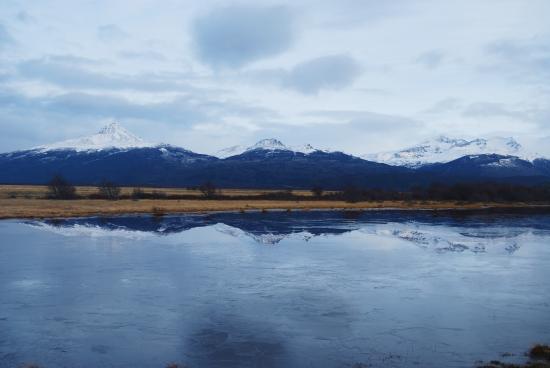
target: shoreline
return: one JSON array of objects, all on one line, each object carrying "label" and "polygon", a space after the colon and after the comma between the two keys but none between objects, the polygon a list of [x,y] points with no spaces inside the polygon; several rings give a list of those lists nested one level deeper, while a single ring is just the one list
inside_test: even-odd
[{"label": "shoreline", "polygon": [[143,215],[159,216],[196,213],[239,212],[243,213],[276,211],[281,212],[304,211],[372,211],[380,210],[389,211],[435,211],[516,210],[550,210],[550,204],[508,203],[494,203],[482,202],[462,203],[447,201],[375,201],[351,203],[340,201],[306,200],[297,201],[281,200],[219,200],[197,199],[182,200],[170,199],[111,200],[89,199],[65,200],[33,199],[17,199],[0,199],[0,219],[29,219],[66,218],[100,216]]}]

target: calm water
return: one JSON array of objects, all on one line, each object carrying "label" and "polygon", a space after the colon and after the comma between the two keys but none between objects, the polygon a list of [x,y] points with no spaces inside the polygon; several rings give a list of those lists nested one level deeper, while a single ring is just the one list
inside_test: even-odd
[{"label": "calm water", "polygon": [[521,354],[533,343],[550,341],[550,214],[520,214],[377,212],[295,212],[291,213],[191,215],[157,219],[147,216],[48,221],[0,221],[0,367],[16,367],[25,362],[35,362],[44,367],[163,367],[171,361],[194,367],[348,367],[360,362],[373,367],[471,367],[478,360],[501,359],[503,353],[516,354],[507,360],[522,360]]}]

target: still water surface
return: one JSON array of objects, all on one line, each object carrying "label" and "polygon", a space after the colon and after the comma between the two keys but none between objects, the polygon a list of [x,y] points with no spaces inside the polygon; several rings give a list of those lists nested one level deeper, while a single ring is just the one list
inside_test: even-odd
[{"label": "still water surface", "polygon": [[[522,360],[521,354],[533,343],[550,341],[550,214],[518,213],[444,213],[387,211],[383,212],[316,212],[224,214],[154,217],[145,216],[37,221],[0,221],[0,367],[15,367],[32,361],[43,367],[163,367],[171,361],[194,367],[351,367],[360,362],[372,367],[471,367],[479,360]],[[513,357],[501,358],[503,353],[512,353]]]}]

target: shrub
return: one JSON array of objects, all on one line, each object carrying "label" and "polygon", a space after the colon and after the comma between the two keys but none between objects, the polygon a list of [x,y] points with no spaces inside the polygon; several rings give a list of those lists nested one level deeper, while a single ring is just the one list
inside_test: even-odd
[{"label": "shrub", "polygon": [[108,199],[111,200],[115,200],[119,199],[121,188],[112,182],[105,180],[100,183],[100,184],[98,188],[99,194],[102,198]]},{"label": "shrub", "polygon": [[158,217],[162,217],[166,214],[165,213],[164,209],[158,207],[154,207],[153,206],[152,211],[153,216]]},{"label": "shrub", "polygon": [[132,199],[136,200],[144,198],[144,193],[142,189],[140,188],[133,188],[131,196]]},{"label": "shrub", "polygon": [[54,199],[72,199],[76,198],[76,188],[72,185],[64,178],[60,175],[55,175],[48,184],[48,197]]},{"label": "shrub", "polygon": [[323,188],[319,186],[316,186],[312,188],[311,191],[314,197],[319,198],[321,198],[322,197],[324,192]]},{"label": "shrub", "polygon": [[217,192],[217,190],[214,184],[210,182],[206,182],[202,184],[201,184],[198,189],[199,189],[203,196],[203,197],[207,198],[211,198],[216,196]]},{"label": "shrub", "polygon": [[536,359],[543,359],[550,360],[550,346],[546,345],[542,345],[538,344],[540,345],[535,345],[529,352],[530,357]]}]

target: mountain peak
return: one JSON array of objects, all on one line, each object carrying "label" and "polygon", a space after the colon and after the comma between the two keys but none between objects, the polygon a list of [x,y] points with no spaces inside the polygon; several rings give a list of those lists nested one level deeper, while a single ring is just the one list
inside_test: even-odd
[{"label": "mountain peak", "polygon": [[112,122],[99,130],[98,133],[88,136],[62,141],[36,148],[45,151],[66,149],[78,151],[97,150],[116,148],[122,149],[127,148],[150,147],[151,145],[127,130],[118,123],[116,122]]},{"label": "mountain peak", "polygon": [[114,121],[105,126],[99,130],[98,134],[106,134],[129,133],[126,129],[121,126],[118,122]]},{"label": "mountain peak", "polygon": [[463,156],[486,154],[497,154],[507,156],[516,156],[525,159],[531,160],[534,156],[524,151],[522,146],[512,137],[504,138],[500,137],[490,138],[478,138],[469,140],[461,138],[454,138],[442,135],[423,142],[418,145],[405,148],[401,150],[367,155],[362,156],[363,158],[374,161],[399,166],[418,167],[429,163],[444,162],[448,162]]},{"label": "mountain peak", "polygon": [[[220,158],[226,158],[232,156],[239,155],[246,152],[258,150],[269,151],[275,151],[279,150],[284,151],[290,151],[296,153],[310,154],[311,153],[320,150],[315,148],[310,144],[306,144],[299,146],[288,146],[284,144],[279,140],[274,138],[268,138],[266,139],[262,139],[257,142],[253,145],[248,147],[240,145],[232,146],[221,150],[216,153],[216,156]],[[327,150],[322,150],[325,152],[330,152]]]},{"label": "mountain peak", "polygon": [[289,150],[289,148],[283,144],[280,140],[273,138],[269,138],[267,139],[262,139],[252,146],[248,147],[247,151],[252,150],[260,149],[269,150]]}]

